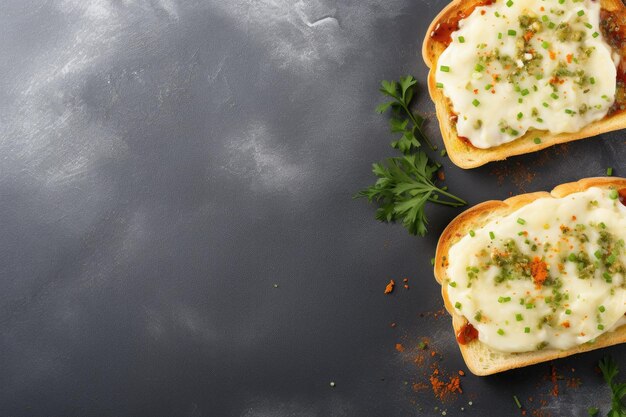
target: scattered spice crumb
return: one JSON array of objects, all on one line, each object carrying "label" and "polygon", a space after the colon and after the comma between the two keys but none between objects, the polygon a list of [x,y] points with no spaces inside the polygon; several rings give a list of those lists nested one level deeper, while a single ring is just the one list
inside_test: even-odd
[{"label": "scattered spice crumb", "polygon": [[579,388],[582,383],[580,378],[569,378],[566,380],[566,384],[568,388]]},{"label": "scattered spice crumb", "polygon": [[463,370],[459,370],[458,372],[460,376],[465,376],[465,372]]},{"label": "scattered spice crumb", "polygon": [[397,326],[395,322],[392,322],[390,325],[391,328],[395,328]]},{"label": "scattered spice crumb", "polygon": [[384,294],[389,294],[393,291],[395,284],[394,280],[392,278],[389,283],[387,285],[384,291]]},{"label": "scattered spice crumb", "polygon": [[456,393],[463,393],[460,385],[460,379],[458,376],[450,377],[447,383],[439,377],[440,374],[439,369],[435,368],[431,375],[429,379],[433,390],[433,392],[437,399],[442,400],[446,400],[451,394]]},{"label": "scattered spice crumb", "polygon": [[428,389],[429,387],[426,383],[420,382],[418,383],[413,383],[412,388],[414,392],[418,392],[423,391]]},{"label": "scattered spice crumb", "polygon": [[503,185],[506,179],[512,179],[513,184],[521,191],[526,191],[526,187],[530,185],[534,181],[536,174],[535,172],[531,171],[527,164],[523,164],[519,161],[514,164],[509,164],[494,168],[490,174],[496,176],[498,185]]},{"label": "scattered spice crumb", "polygon": [[404,352],[405,349],[404,348],[402,344],[401,343],[397,343],[395,346],[395,349],[399,352]]},{"label": "scattered spice crumb", "polygon": [[496,176],[498,185],[502,185],[506,180],[511,179],[512,183],[518,190],[523,191],[532,183],[537,175],[533,168],[539,168],[556,159],[561,158],[570,152],[568,144],[561,144],[547,149],[538,156],[531,164],[518,162],[500,167],[495,167],[490,174]]},{"label": "scattered spice crumb", "polygon": [[551,393],[554,397],[558,397],[559,395],[558,377],[556,367],[553,365],[551,365],[550,381],[551,381],[553,385],[552,388]]}]

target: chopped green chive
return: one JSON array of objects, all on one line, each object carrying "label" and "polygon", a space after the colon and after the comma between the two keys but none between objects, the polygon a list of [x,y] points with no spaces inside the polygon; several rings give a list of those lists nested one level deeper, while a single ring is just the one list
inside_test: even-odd
[{"label": "chopped green chive", "polygon": [[514,4],[512,0],[508,0],[506,4],[508,8],[509,7],[510,7]]},{"label": "chopped green chive", "polygon": [[436,82],[436,87],[441,89],[442,88],[445,86],[443,84],[438,82],[437,84]]},{"label": "chopped green chive", "polygon": [[594,256],[598,259],[600,259],[602,256],[602,251],[598,249],[594,252]]},{"label": "chopped green chive", "polygon": [[550,45],[550,43],[546,41],[543,41],[542,43],[542,47],[545,49],[549,49]]},{"label": "chopped green chive", "polygon": [[549,21],[549,17],[547,15],[543,15],[541,18],[543,22],[547,22]]},{"label": "chopped green chive", "polygon": [[605,308],[602,304],[601,306],[599,306],[598,310],[601,312],[605,312],[606,309]]},{"label": "chopped green chive", "polygon": [[520,93],[522,96],[525,96],[529,94],[529,90],[527,89],[522,90]]},{"label": "chopped green chive", "polygon": [[543,106],[547,108],[548,106],[549,108],[549,104],[545,102],[541,103],[543,104]]},{"label": "chopped green chive", "polygon": [[572,115],[576,113],[573,110],[569,109],[565,109],[565,113]]},{"label": "chopped green chive", "polygon": [[518,120],[523,118],[523,114],[524,113],[520,112],[517,114],[517,118]]},{"label": "chopped green chive", "polygon": [[446,149],[442,149],[440,152],[440,154],[443,158],[444,157],[448,154],[447,153]]},{"label": "chopped green chive", "polygon": [[455,308],[460,309],[461,309],[462,305],[460,302],[456,302],[455,304]]},{"label": "chopped green chive", "polygon": [[509,36],[516,36],[516,32],[517,33],[515,30],[511,29],[509,29],[508,32],[507,32]]},{"label": "chopped green chive", "polygon": [[455,281],[453,281],[449,283],[450,286],[454,288],[455,286],[456,288],[457,284]]},{"label": "chopped green chive", "polygon": [[605,272],[603,273],[603,277],[607,283],[612,283],[612,277],[609,273]]},{"label": "chopped green chive", "polygon": [[518,218],[517,221],[517,223],[521,225],[525,225],[526,223],[526,221],[524,219],[520,218]]},{"label": "chopped green chive", "polygon": [[513,398],[516,404],[516,405],[520,410],[522,407],[522,406],[519,400],[516,395],[513,395]]},{"label": "chopped green chive", "polygon": [[596,81],[594,77],[590,77],[590,78],[589,80],[591,84],[595,84]]},{"label": "chopped green chive", "polygon": [[604,325],[600,324],[598,324],[597,327],[598,330],[604,330]]},{"label": "chopped green chive", "polygon": [[538,118],[535,120],[539,123],[543,123],[543,119],[542,118]]},{"label": "chopped green chive", "polygon": [[459,43],[463,43],[465,42],[465,38],[463,36],[459,36],[458,39]]},{"label": "chopped green chive", "polygon": [[612,167],[608,167],[606,171],[606,175],[608,176],[612,176],[613,172],[613,168]]},{"label": "chopped green chive", "polygon": [[522,98],[518,98],[518,103],[523,103],[523,99]]},{"label": "chopped green chive", "polygon": [[599,35],[599,33],[598,32],[594,32],[592,35],[593,38],[597,38]]},{"label": "chopped green chive", "polygon": [[476,64],[475,68],[473,69],[477,72],[482,72],[484,70],[484,66],[483,66],[480,64]]},{"label": "chopped green chive", "polygon": [[585,14],[584,10],[579,10],[577,13],[578,16],[583,16]]},{"label": "chopped green chive", "polygon": [[606,264],[611,265],[615,262],[617,258],[615,254],[614,253],[609,256],[608,256],[606,260]]},{"label": "chopped green chive", "polygon": [[525,327],[524,330],[525,333],[530,333],[530,327]]},{"label": "chopped green chive", "polygon": [[502,297],[502,296],[498,298],[498,302],[501,303],[503,303],[511,301],[511,297]]},{"label": "chopped green chive", "polygon": [[535,144],[539,144],[541,143],[541,139],[537,137],[535,139],[534,137],[534,142]]},{"label": "chopped green chive", "polygon": [[559,96],[555,93],[551,93],[550,97],[551,96],[554,100],[555,98],[555,100],[559,98]]},{"label": "chopped green chive", "polygon": [[479,100],[475,99],[472,102],[472,104],[476,107],[478,107],[480,104]]},{"label": "chopped green chive", "polygon": [[564,4],[565,0],[558,0],[559,4]]},{"label": "chopped green chive", "polygon": [[565,314],[570,315],[571,314],[571,310],[570,309],[566,309],[565,312]]},{"label": "chopped green chive", "polygon": [[516,315],[516,321],[522,321],[523,319],[523,318],[522,314],[518,313]]},{"label": "chopped green chive", "polygon": [[609,192],[609,198],[614,200],[618,198],[619,194],[618,194],[617,190],[614,189]]},{"label": "chopped green chive", "polygon": [[527,303],[525,306],[526,309],[530,309],[534,308],[534,304],[530,303]]},{"label": "chopped green chive", "polygon": [[490,231],[489,233],[490,239],[493,239],[491,240],[495,239],[495,235],[493,231]]},{"label": "chopped green chive", "polygon": [[435,258],[431,258],[431,265],[434,266],[435,262]]},{"label": "chopped green chive", "polygon": [[498,39],[502,39],[502,33],[498,33]]},{"label": "chopped green chive", "polygon": [[497,333],[502,336],[503,335],[505,334],[504,330],[500,328],[500,329],[497,330]]},{"label": "chopped green chive", "polygon": [[583,24],[588,28],[590,29],[594,27],[590,24],[591,23],[586,22]]},{"label": "chopped green chive", "polygon": [[440,70],[443,72],[450,72],[450,67],[448,66],[442,66],[444,65],[440,66]]},{"label": "chopped green chive", "polygon": [[470,230],[469,233],[470,236],[473,237],[475,236],[475,232],[474,230]]}]

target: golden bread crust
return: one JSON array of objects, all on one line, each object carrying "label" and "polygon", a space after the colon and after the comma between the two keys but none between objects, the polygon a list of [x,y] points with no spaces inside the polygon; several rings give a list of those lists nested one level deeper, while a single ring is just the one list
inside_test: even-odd
[{"label": "golden bread crust", "polygon": [[[611,187],[622,188],[626,187],[626,178],[599,177],[582,179],[578,181],[559,185],[550,192],[538,192],[518,195],[502,201],[486,201],[471,208],[457,216],[446,228],[439,239],[436,251],[434,273],[436,279],[441,285],[446,279],[447,255],[451,246],[473,229],[477,229],[494,218],[504,216],[540,198],[561,198],[573,193],[584,191],[591,187],[607,188]],[[470,371],[477,375],[487,375],[511,369],[522,367],[608,346],[626,342],[626,324],[612,332],[606,333],[597,338],[595,343],[588,343],[566,350],[544,350],[532,352],[516,353],[505,353],[494,350],[477,340],[464,345],[459,344],[462,355]],[[453,326],[455,335],[467,321],[463,316],[456,313],[448,298],[446,285],[442,285],[442,295],[446,309],[452,317]]]}]

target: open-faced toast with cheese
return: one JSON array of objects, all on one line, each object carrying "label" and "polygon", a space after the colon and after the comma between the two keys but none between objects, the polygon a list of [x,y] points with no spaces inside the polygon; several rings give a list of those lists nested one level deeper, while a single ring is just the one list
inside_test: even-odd
[{"label": "open-faced toast with cheese", "polygon": [[475,375],[487,375],[616,344],[626,342],[626,178],[588,178],[577,182],[558,185],[551,193],[541,192],[519,195],[503,201],[487,201],[464,212],[451,222],[440,237],[436,253],[434,274],[441,287],[446,309],[451,314],[455,334],[467,366]]},{"label": "open-faced toast with cheese", "polygon": [[477,167],[488,162],[535,151],[557,144],[593,136],[626,127],[626,61],[626,7],[618,0],[454,0],[432,22],[425,37],[422,54],[429,68],[428,87],[434,103],[446,149],[452,161],[461,168]]}]

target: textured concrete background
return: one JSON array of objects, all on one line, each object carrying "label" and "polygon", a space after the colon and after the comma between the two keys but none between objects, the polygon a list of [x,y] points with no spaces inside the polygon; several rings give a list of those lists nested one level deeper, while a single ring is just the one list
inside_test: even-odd
[{"label": "textured concrete background", "polygon": [[[551,415],[585,415],[588,405],[608,405],[608,390],[592,369],[604,352],[623,359],[626,349],[619,347],[554,362],[562,381],[560,397],[549,396],[548,364],[487,378],[463,377],[464,393],[442,403],[422,386],[431,370],[419,361],[415,345],[428,336],[443,370],[451,375],[464,368],[446,317],[432,317],[443,306],[429,266],[439,232],[458,211],[443,208],[430,212],[430,234],[425,238],[410,237],[401,226],[382,225],[373,220],[374,208],[350,197],[373,181],[369,164],[392,155],[386,117],[375,114],[378,82],[412,72],[421,83],[416,107],[431,118],[428,130],[436,143],[441,141],[424,86],[426,70],[419,53],[426,26],[447,2],[411,0],[49,0],[4,0],[0,20],[0,416],[380,416],[447,415],[518,415],[512,396],[516,393],[531,413],[541,402]],[[607,165],[626,176],[624,136],[616,133],[465,172],[444,161],[449,187],[472,203],[520,192],[549,189],[560,182],[604,174]],[[409,277],[411,289],[385,297],[382,292],[388,280]],[[580,388],[566,388],[567,378],[581,378]],[[408,348],[401,354],[394,349],[396,342]]]}]

